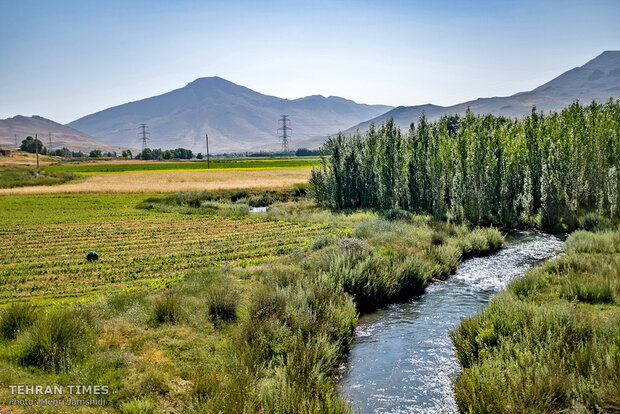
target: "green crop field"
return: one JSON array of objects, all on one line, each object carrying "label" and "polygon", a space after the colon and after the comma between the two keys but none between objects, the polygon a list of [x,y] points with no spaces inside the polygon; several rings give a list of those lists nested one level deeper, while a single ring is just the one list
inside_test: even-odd
[{"label": "green crop field", "polygon": [[319,164],[319,158],[284,158],[280,159],[276,158],[270,158],[266,159],[216,159],[211,161],[209,166],[206,161],[194,161],[176,162],[158,161],[139,163],[132,162],[111,164],[105,163],[99,163],[72,165],[70,164],[49,166],[47,169],[51,171],[58,171],[84,173],[114,173],[138,171],[140,172],[151,171],[193,170],[242,169],[269,169],[292,168],[310,168]]},{"label": "green crop field", "polygon": [[[190,270],[202,268],[209,264],[230,261],[253,261],[272,255],[283,253],[326,230],[324,225],[269,221],[252,218],[236,219],[217,217],[191,216],[174,213],[161,213],[135,209],[135,205],[144,199],[145,195],[95,195],[76,194],[60,196],[37,195],[0,197],[0,210],[9,214],[3,214],[4,223],[0,230],[0,304],[18,298],[43,298],[47,301],[67,297],[81,296],[112,288],[131,290],[139,288],[154,289],[164,287]],[[85,257],[89,250],[97,251],[101,259],[96,262],[86,262]]]}]

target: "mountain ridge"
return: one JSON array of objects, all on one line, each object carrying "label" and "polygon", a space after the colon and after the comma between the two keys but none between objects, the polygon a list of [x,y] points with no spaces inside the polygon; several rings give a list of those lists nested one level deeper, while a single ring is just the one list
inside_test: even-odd
[{"label": "mountain ridge", "polygon": [[276,149],[280,145],[277,137],[278,121],[281,114],[289,114],[293,129],[293,147],[300,147],[307,143],[317,147],[327,134],[388,111],[393,106],[360,104],[345,98],[333,96],[312,95],[291,100],[263,94],[216,76],[198,78],[185,86],[159,95],[115,106],[78,119],[66,125],[102,139],[114,145],[128,146],[137,144],[137,126],[143,122],[149,126],[150,138],[149,146],[166,148],[183,147],[204,152],[204,134],[209,133],[211,151],[215,152],[266,149]]},{"label": "mountain ridge", "polygon": [[620,98],[620,51],[610,51],[605,51],[581,66],[570,69],[540,86],[529,91],[519,92],[506,97],[499,97],[479,98],[449,106],[441,106],[429,104],[410,106],[399,106],[379,116],[356,125],[343,131],[345,135],[351,134],[358,130],[362,131],[367,130],[371,123],[379,125],[392,116],[396,125],[402,128],[408,128],[412,122],[417,122],[422,113],[430,120],[434,120],[445,114],[464,114],[468,108],[478,114],[489,113],[511,117],[518,117],[529,113],[534,105],[540,111],[560,110],[576,100],[587,103],[593,100],[600,102]]},{"label": "mountain ridge", "polygon": [[119,151],[118,147],[111,146],[89,135],[70,127],[58,123],[52,120],[36,115],[29,116],[19,115],[10,118],[0,119],[0,147],[10,149],[14,149],[15,145],[15,134],[18,138],[17,147],[28,136],[35,136],[36,133],[46,147],[49,146],[48,141],[48,134],[52,133],[53,150],[66,147],[73,151],[80,151],[87,152],[93,149],[100,149],[103,151]]}]

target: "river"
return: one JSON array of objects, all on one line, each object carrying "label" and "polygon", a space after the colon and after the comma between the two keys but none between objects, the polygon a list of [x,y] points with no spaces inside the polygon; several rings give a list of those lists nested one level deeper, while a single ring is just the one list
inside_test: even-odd
[{"label": "river", "polygon": [[360,317],[346,368],[338,386],[341,393],[351,400],[355,409],[365,413],[457,413],[452,387],[452,380],[460,370],[448,332],[457,325],[462,317],[474,315],[501,289],[513,278],[523,275],[528,268],[540,261],[558,254],[563,249],[563,240],[553,235],[537,233],[513,232],[506,237],[506,248],[491,256],[469,259],[460,264],[455,273],[446,280],[429,285],[424,294],[408,302],[394,305],[371,314]]}]

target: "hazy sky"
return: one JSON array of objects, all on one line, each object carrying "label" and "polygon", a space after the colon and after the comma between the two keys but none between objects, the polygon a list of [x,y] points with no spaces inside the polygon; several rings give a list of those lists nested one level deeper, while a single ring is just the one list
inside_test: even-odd
[{"label": "hazy sky", "polygon": [[357,102],[408,105],[430,103],[446,105],[482,97],[509,95],[533,88],[607,50],[620,50],[620,1],[385,1],[162,1],[100,0],[58,1],[0,0],[0,118],[36,114],[64,123],[108,107],[160,94],[184,86],[198,77],[219,76],[263,93],[292,99],[313,94],[344,96]]}]

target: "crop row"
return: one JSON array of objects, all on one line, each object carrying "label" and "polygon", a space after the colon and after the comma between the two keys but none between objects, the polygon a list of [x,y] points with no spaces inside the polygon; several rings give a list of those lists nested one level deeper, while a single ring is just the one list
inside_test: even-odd
[{"label": "crop row", "polygon": [[[123,222],[70,223],[47,225],[5,226],[0,231],[0,304],[13,298],[78,296],[111,288],[153,288],[179,278],[188,271],[227,261],[259,259],[289,251],[327,229],[323,225],[281,222],[197,217],[169,217]],[[88,250],[95,250],[101,256],[98,262],[86,262],[85,257]]]}]

